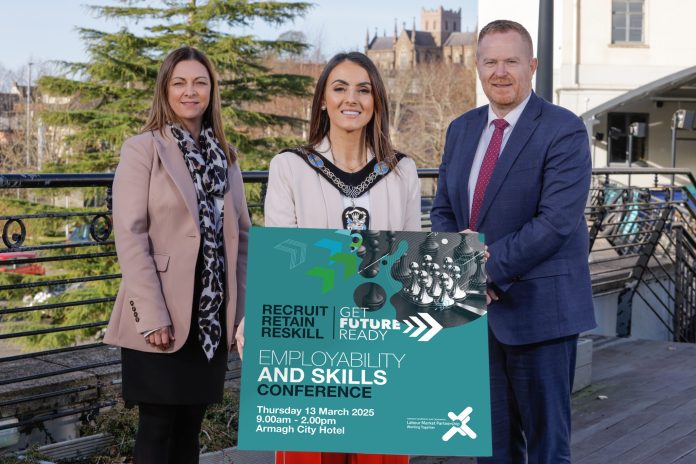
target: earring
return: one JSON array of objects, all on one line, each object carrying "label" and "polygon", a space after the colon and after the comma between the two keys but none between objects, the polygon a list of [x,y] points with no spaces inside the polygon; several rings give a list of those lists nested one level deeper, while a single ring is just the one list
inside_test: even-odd
[{"label": "earring", "polygon": [[321,108],[322,111],[325,111],[326,109],[326,105],[322,105]]}]

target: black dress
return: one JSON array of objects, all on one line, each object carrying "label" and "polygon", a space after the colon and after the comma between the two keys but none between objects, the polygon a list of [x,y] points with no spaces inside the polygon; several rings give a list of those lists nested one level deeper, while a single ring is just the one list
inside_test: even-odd
[{"label": "black dress", "polygon": [[200,279],[202,260],[199,253],[196,268],[191,326],[186,342],[179,351],[172,353],[151,353],[125,348],[121,348],[122,362],[122,391],[125,404],[130,407],[140,403],[179,405],[189,405],[217,403],[222,401],[228,354],[227,349],[225,311],[224,304],[220,309],[219,316],[221,325],[222,339],[209,363],[198,339],[197,305],[201,290]]}]

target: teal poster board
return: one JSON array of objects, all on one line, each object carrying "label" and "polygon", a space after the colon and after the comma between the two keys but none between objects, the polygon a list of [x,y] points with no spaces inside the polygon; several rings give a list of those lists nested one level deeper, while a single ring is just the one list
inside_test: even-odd
[{"label": "teal poster board", "polygon": [[245,335],[238,442],[239,449],[465,456],[486,456],[491,454],[491,434],[483,246],[477,234],[367,231],[352,234],[344,230],[253,228],[250,235],[246,301]]}]

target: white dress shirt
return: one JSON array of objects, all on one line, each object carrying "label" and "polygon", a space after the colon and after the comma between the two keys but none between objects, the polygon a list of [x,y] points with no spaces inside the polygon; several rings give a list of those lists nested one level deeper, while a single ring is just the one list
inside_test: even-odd
[{"label": "white dress shirt", "polygon": [[[494,119],[500,119],[493,111],[489,104],[488,113],[488,121],[481,135],[474,159],[472,165],[468,182],[468,191],[469,211],[471,211],[473,199],[480,169],[488,146],[495,130],[493,123]],[[502,154],[510,135],[519,119],[531,96],[531,91],[526,99],[507,114],[504,118],[509,124],[504,130],[502,143],[499,156]]]}]

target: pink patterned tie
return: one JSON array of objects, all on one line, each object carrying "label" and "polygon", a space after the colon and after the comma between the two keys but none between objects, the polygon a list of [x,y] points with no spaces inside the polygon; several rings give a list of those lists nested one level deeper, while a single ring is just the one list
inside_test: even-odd
[{"label": "pink patterned tie", "polygon": [[495,129],[484,156],[480,169],[473,197],[469,225],[470,230],[475,230],[476,224],[481,206],[483,202],[486,189],[488,185],[496,165],[500,152],[503,138],[504,130],[509,124],[505,119],[495,119],[493,122]]}]

